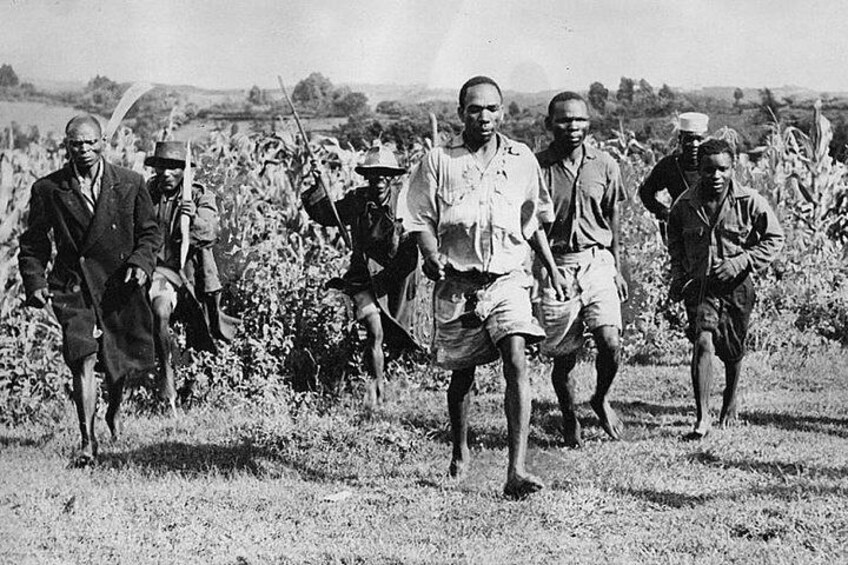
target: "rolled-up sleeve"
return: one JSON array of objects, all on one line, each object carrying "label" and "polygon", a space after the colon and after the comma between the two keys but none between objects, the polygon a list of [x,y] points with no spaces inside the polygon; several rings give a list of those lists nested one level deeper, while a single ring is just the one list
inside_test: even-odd
[{"label": "rolled-up sleeve", "polygon": [[411,176],[407,196],[408,222],[408,232],[427,232],[436,237],[438,236],[437,228],[439,217],[436,199],[438,184],[437,159],[435,151],[431,151],[420,163]]},{"label": "rolled-up sleeve", "polygon": [[541,168],[537,162],[535,163],[536,175],[536,183],[538,187],[537,210],[537,217],[539,222],[543,224],[553,223],[556,218],[550,190],[546,182]]}]

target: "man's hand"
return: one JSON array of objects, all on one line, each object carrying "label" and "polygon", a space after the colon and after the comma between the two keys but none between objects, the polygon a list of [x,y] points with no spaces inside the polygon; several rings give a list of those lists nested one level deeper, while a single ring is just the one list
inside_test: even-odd
[{"label": "man's hand", "polygon": [[196,215],[197,208],[195,203],[190,200],[185,201],[181,199],[179,206],[179,213],[187,216],[190,218],[194,218]]},{"label": "man's hand", "polygon": [[696,279],[679,279],[675,281],[672,281],[669,291],[669,299],[673,302],[678,302],[692,295],[698,287],[696,283]]},{"label": "man's hand", "polygon": [[562,274],[559,269],[555,268],[552,272],[549,273],[549,279],[551,284],[551,288],[554,292],[557,300],[561,302],[565,301],[567,297],[566,292],[567,283],[564,276]]},{"label": "man's hand", "polygon": [[143,269],[137,266],[129,266],[126,271],[124,282],[130,284],[135,284],[141,287],[145,285],[148,277]]},{"label": "man's hand", "polygon": [[615,278],[615,282],[620,300],[623,302],[627,301],[629,297],[629,291],[628,286],[626,281],[619,271],[616,270]]},{"label": "man's hand", "polygon": [[30,295],[26,302],[27,306],[35,308],[44,308],[53,296],[48,290],[47,288],[39,288]]},{"label": "man's hand", "polygon": [[724,283],[730,282],[745,270],[749,264],[749,260],[747,255],[744,253],[732,258],[723,260],[715,266],[713,273],[715,277],[719,282]]},{"label": "man's hand", "polygon": [[422,265],[422,269],[425,275],[430,279],[436,281],[445,279],[445,271],[446,259],[442,254],[437,252],[425,257]]}]

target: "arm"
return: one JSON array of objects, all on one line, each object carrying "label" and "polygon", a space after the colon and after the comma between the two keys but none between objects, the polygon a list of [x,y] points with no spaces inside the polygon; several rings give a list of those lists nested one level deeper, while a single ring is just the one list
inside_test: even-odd
[{"label": "arm", "polygon": [[551,252],[548,240],[542,227],[540,227],[532,236],[528,241],[529,244],[548,272],[552,288],[558,300],[563,301],[566,299],[565,290],[565,282],[564,278],[557,267]]},{"label": "arm", "polygon": [[627,284],[621,273],[620,248],[620,219],[619,204],[615,203],[612,209],[611,220],[612,237],[610,250],[614,258],[616,270],[615,280],[620,299],[625,302],[629,296]]},{"label": "arm", "polygon": [[746,248],[737,256],[725,259],[716,267],[715,274],[720,281],[729,281],[746,271],[759,271],[772,262],[783,245],[785,237],[776,215],[762,195],[756,194],[751,197],[751,205],[750,215],[752,223],[752,235],[748,239],[753,239],[754,243]]},{"label": "arm", "polygon": [[654,215],[659,220],[668,221],[669,213],[669,208],[657,200],[656,194],[665,188],[661,183],[660,163],[664,161],[660,161],[652,170],[643,182],[639,189],[639,196],[646,209]]},{"label": "arm", "polygon": [[432,280],[439,280],[445,277],[444,269],[447,264],[447,257],[440,252],[437,228],[439,217],[436,201],[436,190],[438,186],[435,161],[435,152],[431,151],[421,162],[411,175],[409,189],[407,196],[407,208],[409,212],[409,230],[416,241],[423,258],[422,270],[426,276]]},{"label": "arm", "polygon": [[673,302],[677,302],[683,298],[682,291],[689,278],[686,268],[684,243],[682,233],[682,228],[679,214],[676,214],[673,207],[669,216],[667,232],[668,244],[668,250],[670,257],[671,268],[669,296]]},{"label": "arm", "polygon": [[[19,269],[23,283],[27,300],[35,306],[43,306],[46,302],[47,284],[45,274],[48,262],[51,256],[52,245],[48,235],[51,229],[45,207],[41,186],[37,183],[32,187],[26,231],[20,236],[18,257]],[[43,297],[41,305],[33,300],[35,296]]]},{"label": "arm", "polygon": [[133,212],[134,218],[134,250],[125,262],[130,266],[135,268],[127,270],[127,280],[132,277],[141,284],[147,279],[141,280],[138,270],[148,278],[154,269],[156,253],[163,244],[163,237],[153,211],[153,206],[149,193],[141,176],[137,175],[137,182],[135,204]]},{"label": "arm", "polygon": [[[338,227],[330,205],[329,198],[320,186],[316,185],[303,192],[301,198],[305,210],[312,220],[323,226],[330,227]],[[340,219],[344,224],[349,225],[362,211],[357,199],[350,193],[334,203]]]},{"label": "arm", "polygon": [[199,247],[208,247],[216,242],[219,232],[219,214],[215,196],[212,192],[207,190],[201,185],[195,184],[196,190],[192,192],[197,195],[195,199],[195,211],[190,228],[190,242],[192,246]]}]

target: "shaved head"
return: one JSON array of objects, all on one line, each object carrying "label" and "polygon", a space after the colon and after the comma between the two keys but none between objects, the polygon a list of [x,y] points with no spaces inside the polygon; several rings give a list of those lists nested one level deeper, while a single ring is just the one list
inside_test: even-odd
[{"label": "shaved head", "polygon": [[95,129],[98,136],[102,136],[102,129],[99,120],[90,114],[81,114],[72,118],[67,124],[65,130],[66,137],[70,132],[78,130],[82,125],[88,125]]}]

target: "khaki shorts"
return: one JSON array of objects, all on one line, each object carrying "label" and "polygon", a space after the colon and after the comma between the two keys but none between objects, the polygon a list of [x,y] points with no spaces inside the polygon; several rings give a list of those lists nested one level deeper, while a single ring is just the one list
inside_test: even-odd
[{"label": "khaki shorts", "polygon": [[455,370],[467,368],[494,361],[499,358],[498,342],[505,337],[512,335],[523,335],[527,343],[535,343],[544,338],[544,332],[533,316],[529,293],[533,281],[524,271],[517,271],[500,277],[490,284],[485,286],[461,276],[451,276],[435,283],[433,305],[434,331],[432,349],[436,364],[444,369]]},{"label": "khaki shorts", "polygon": [[557,265],[565,280],[566,301],[558,301],[552,289],[548,277],[543,281],[538,311],[539,321],[545,329],[546,337],[540,346],[542,353],[552,356],[562,356],[578,350],[584,345],[584,333],[605,326],[613,326],[622,330],[621,305],[615,280],[616,272],[614,257],[607,249],[593,248],[581,252],[554,256]]},{"label": "khaki shorts", "polygon": [[178,286],[173,283],[166,275],[157,268],[153,273],[151,279],[151,285],[149,291],[149,296],[151,303],[160,298],[166,300],[172,311],[176,308],[178,297]]}]

